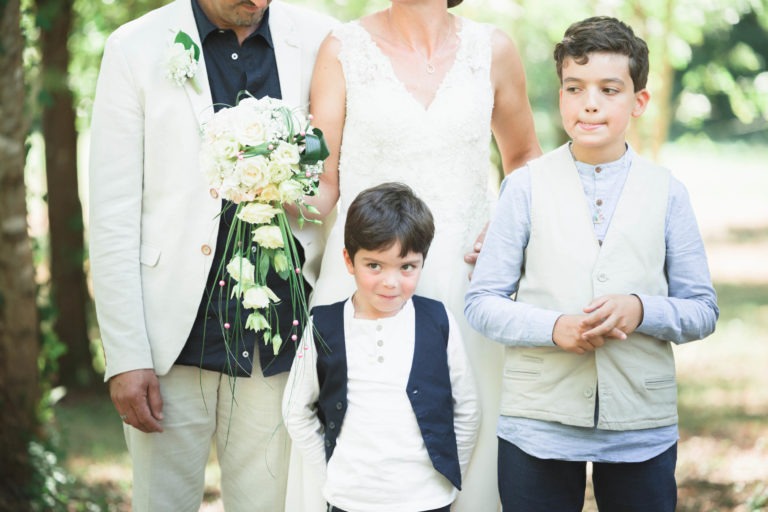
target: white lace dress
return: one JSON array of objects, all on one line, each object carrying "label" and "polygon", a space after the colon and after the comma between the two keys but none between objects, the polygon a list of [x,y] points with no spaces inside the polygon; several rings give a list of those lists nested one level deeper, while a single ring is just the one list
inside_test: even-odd
[{"label": "white lace dress", "polygon": [[[461,18],[458,55],[427,109],[414,98],[395,74],[391,63],[359,23],[351,22],[336,29],[333,34],[341,43],[340,59],[346,81],[347,109],[339,165],[340,196],[337,217],[331,229],[313,299],[313,304],[327,304],[349,297],[354,290],[354,282],[343,263],[343,226],[348,206],[360,191],[383,182],[396,181],[409,185],[429,206],[435,219],[436,234],[426,259],[417,294],[441,300],[457,318],[478,385],[483,421],[478,441],[459,499],[453,509],[468,512],[489,512],[497,510],[496,441],[495,426],[497,421],[503,354],[501,346],[482,337],[468,326],[463,315],[464,296],[471,267],[462,260],[489,218],[493,195],[489,191],[491,119],[493,92],[490,77],[492,27]],[[289,504],[299,492],[307,498],[307,489],[296,488],[298,476],[293,470],[289,480]],[[286,508],[292,511],[324,510],[305,503]]]}]

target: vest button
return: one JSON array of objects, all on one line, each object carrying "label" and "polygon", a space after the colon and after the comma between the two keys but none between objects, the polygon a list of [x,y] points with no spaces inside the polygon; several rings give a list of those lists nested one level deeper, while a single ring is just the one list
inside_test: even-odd
[{"label": "vest button", "polygon": [[335,426],[336,426],[334,422],[332,420],[328,425],[329,429],[333,430],[334,428],[335,430]]},{"label": "vest button", "polygon": [[584,397],[587,398],[592,398],[594,394],[594,390],[591,388],[586,388],[583,393]]},{"label": "vest button", "polygon": [[597,277],[597,280],[601,282],[605,282],[608,281],[608,277],[607,274],[603,273],[599,273]]},{"label": "vest button", "polygon": [[331,445],[331,441],[327,439],[325,441],[325,445],[326,447],[330,447]]},{"label": "vest button", "polygon": [[341,402],[337,402],[336,404],[336,408],[337,410],[341,410],[343,407],[343,403]]}]

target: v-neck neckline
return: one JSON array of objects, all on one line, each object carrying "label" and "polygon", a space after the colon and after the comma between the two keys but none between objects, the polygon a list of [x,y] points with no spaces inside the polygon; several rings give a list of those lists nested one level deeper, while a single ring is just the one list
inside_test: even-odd
[{"label": "v-neck neckline", "polygon": [[458,18],[461,24],[455,34],[459,39],[458,47],[453,61],[432,94],[430,102],[427,105],[421,102],[406,85],[405,83],[396,72],[392,60],[381,48],[376,42],[370,32],[358,21],[355,22],[358,28],[364,32],[368,42],[381,59],[385,62],[392,80],[399,85],[400,89],[425,113],[429,112],[438,99],[448,79],[454,72],[464,48],[465,38],[462,36],[465,28],[465,20]]}]

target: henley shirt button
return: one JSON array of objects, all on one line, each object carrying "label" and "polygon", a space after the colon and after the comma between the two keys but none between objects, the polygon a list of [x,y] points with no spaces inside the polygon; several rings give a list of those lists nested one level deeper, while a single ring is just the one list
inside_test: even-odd
[{"label": "henley shirt button", "polygon": [[598,206],[602,206],[603,202],[603,200],[601,199],[597,199],[596,201],[596,205]]},{"label": "henley shirt button", "polygon": [[383,326],[379,324],[379,325],[376,326],[376,330],[379,331],[381,331],[383,328]]},{"label": "henley shirt button", "polygon": [[231,55],[231,59],[234,60],[238,60],[239,56],[237,53],[232,53]]},{"label": "henley shirt button", "polygon": [[217,199],[219,198],[219,194],[217,190],[215,188],[211,188],[209,191],[211,197],[215,199]]},{"label": "henley shirt button", "polygon": [[595,172],[597,173],[601,173],[602,169],[600,166],[598,166],[595,168]]},{"label": "henley shirt button", "polygon": [[382,347],[384,343],[383,340],[378,340],[377,342],[377,346]]},{"label": "henley shirt button", "polygon": [[597,277],[598,281],[603,282],[604,282],[608,281],[608,277],[607,274],[603,273],[599,273]]},{"label": "henley shirt button", "polygon": [[384,359],[384,357],[382,356],[378,356],[377,360],[379,363],[383,363]]},{"label": "henley shirt button", "polygon": [[200,249],[202,254],[206,256],[209,256],[212,252],[212,250],[210,246],[206,244],[203,244]]}]

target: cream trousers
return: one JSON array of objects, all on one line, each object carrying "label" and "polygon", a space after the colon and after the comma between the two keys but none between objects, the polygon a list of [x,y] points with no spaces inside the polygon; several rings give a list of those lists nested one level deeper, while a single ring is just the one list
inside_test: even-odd
[{"label": "cream trousers", "polygon": [[288,373],[264,378],[257,364],[252,378],[239,377],[235,379],[218,373],[187,366],[174,366],[168,374],[159,378],[163,404],[163,433],[146,434],[130,426],[123,427],[133,466],[133,510],[139,512],[198,512],[203,498],[205,470],[211,446],[215,442],[221,477],[222,498],[227,512],[274,512],[283,510],[290,442],[282,422],[281,401]]}]

